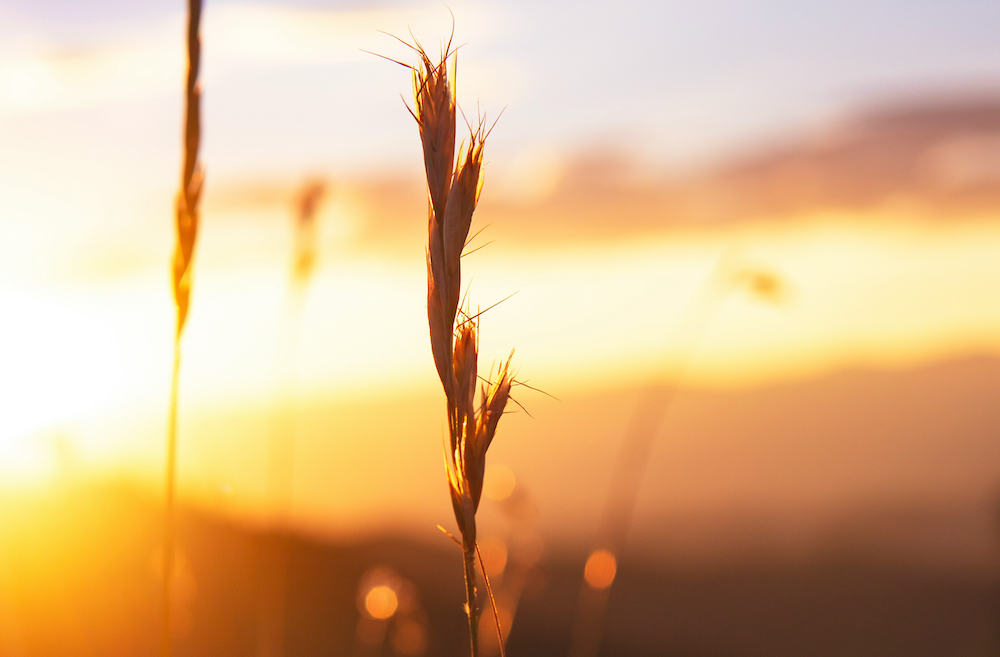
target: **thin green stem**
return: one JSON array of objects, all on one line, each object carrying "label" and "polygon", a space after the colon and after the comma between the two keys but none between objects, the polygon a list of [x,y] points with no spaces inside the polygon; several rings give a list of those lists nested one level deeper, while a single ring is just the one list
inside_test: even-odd
[{"label": "thin green stem", "polygon": [[[674,360],[665,374],[657,373],[644,390],[627,428],[612,475],[598,537],[593,548],[607,549],[618,561],[624,548],[651,453],[667,412],[692,361],[699,345],[711,323],[735,288],[732,273],[737,252],[731,249],[725,253],[713,271],[683,309],[664,345],[675,350]],[[599,652],[612,583],[602,590],[594,590],[583,578],[578,599],[578,607],[569,657],[595,657]]]},{"label": "thin green stem", "polygon": [[289,529],[289,512],[293,492],[298,390],[298,365],[305,296],[305,279],[293,278],[286,301],[278,336],[274,394],[275,404],[272,421],[268,478],[268,499],[272,503],[274,539],[273,550],[266,543],[262,551],[263,574],[260,594],[259,653],[262,657],[280,657],[285,654],[284,645],[286,618],[289,559],[288,533]]},{"label": "thin green stem", "polygon": [[475,547],[463,546],[465,569],[467,604],[470,631],[471,653],[471,657],[479,657],[478,632],[478,612],[476,606],[476,564]]},{"label": "thin green stem", "polygon": [[180,332],[175,336],[173,366],[168,427],[166,467],[166,496],[164,518],[164,537],[162,570],[163,574],[163,604],[162,653],[163,657],[171,657],[172,651],[171,628],[171,609],[172,605],[171,586],[173,575],[175,535],[175,516],[177,437],[178,398],[180,365]]}]

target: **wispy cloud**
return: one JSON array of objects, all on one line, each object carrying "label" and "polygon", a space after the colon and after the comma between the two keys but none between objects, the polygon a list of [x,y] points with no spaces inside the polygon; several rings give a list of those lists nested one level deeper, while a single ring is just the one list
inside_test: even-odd
[{"label": "wispy cloud", "polygon": [[169,84],[180,80],[182,65],[177,49],[169,46],[161,29],[145,35],[129,35],[112,43],[70,50],[47,45],[33,48],[28,52],[19,52],[0,61],[0,112],[9,113],[77,109],[148,96],[162,92]]},{"label": "wispy cloud", "polygon": [[[72,110],[172,93],[179,89],[183,69],[182,16],[178,14],[152,22],[124,24],[88,35],[71,47],[57,41],[26,40],[0,54],[0,114],[14,114],[39,111]],[[207,10],[204,24],[205,70],[208,80],[241,67],[335,65],[372,57],[361,51],[379,46],[379,29],[407,36],[411,28],[417,34],[439,35],[449,27],[449,16],[440,6],[366,9],[324,9],[258,5],[226,4]],[[476,25],[474,20],[463,22],[463,34],[476,33],[478,39],[487,22]]]}]

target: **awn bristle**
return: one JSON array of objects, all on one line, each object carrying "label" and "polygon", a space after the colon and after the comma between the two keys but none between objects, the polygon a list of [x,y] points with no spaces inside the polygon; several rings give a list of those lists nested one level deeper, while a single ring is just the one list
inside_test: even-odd
[{"label": "awn bristle", "polygon": [[[478,631],[475,584],[476,526],[475,516],[482,493],[486,453],[494,437],[513,385],[510,357],[500,368],[495,378],[480,387],[478,369],[478,319],[464,311],[460,319],[461,259],[482,185],[483,147],[486,135],[482,127],[471,132],[468,143],[459,146],[458,166],[454,166],[456,113],[454,80],[457,58],[451,50],[450,41],[436,65],[419,43],[412,47],[419,57],[419,66],[412,67],[415,108],[412,112],[418,124],[423,150],[429,200],[427,263],[428,273],[427,307],[432,352],[436,368],[446,395],[449,423],[449,441],[445,457],[448,483],[464,554],[472,654],[478,655]],[[476,403],[477,387],[480,400]]]},{"label": "awn bristle", "polygon": [[170,657],[172,651],[171,624],[172,587],[175,544],[175,506],[178,394],[180,363],[180,341],[189,311],[191,280],[191,270],[199,223],[199,204],[203,186],[203,172],[198,157],[201,133],[200,106],[201,91],[198,78],[200,65],[200,22],[202,7],[202,0],[188,0],[187,50],[188,64],[185,90],[184,157],[180,189],[177,196],[175,209],[176,227],[176,241],[172,264],[173,293],[177,312],[174,339],[174,356],[168,429],[163,561],[163,609],[162,652],[165,657]]}]

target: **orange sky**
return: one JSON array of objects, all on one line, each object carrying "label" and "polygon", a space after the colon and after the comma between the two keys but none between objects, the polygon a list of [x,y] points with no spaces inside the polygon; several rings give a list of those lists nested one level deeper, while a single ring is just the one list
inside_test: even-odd
[{"label": "orange sky", "polygon": [[[970,354],[1000,354],[1000,306],[985,301],[999,294],[1000,224],[970,218],[941,225],[885,211],[813,213],[788,223],[754,222],[720,230],[666,230],[614,241],[574,243],[561,247],[510,234],[464,260],[474,300],[483,305],[517,294],[483,316],[481,354],[487,363],[514,348],[522,377],[565,401],[559,403],[527,390],[519,395],[537,420],[507,419],[493,454],[536,479],[585,426],[592,433],[596,416],[565,413],[587,398],[604,399],[669,372],[690,339],[675,327],[726,252],[732,268],[768,271],[782,280],[786,291],[776,304],[735,285],[721,296],[684,381],[706,390],[744,390],[803,381],[854,368],[912,368]],[[421,244],[405,252],[390,240],[352,252],[352,226],[366,223],[364,199],[343,190],[323,211],[320,263],[304,302],[297,376],[301,413],[294,513],[311,526],[352,533],[392,523],[440,522],[448,516],[440,478],[440,400],[428,353]],[[58,480],[63,469],[122,475],[159,486],[170,357],[170,304],[166,276],[154,259],[130,266],[128,246],[92,262],[77,252],[78,264],[2,291],[14,319],[2,327],[10,405],[2,423],[5,476],[31,486]],[[279,204],[248,213],[246,209],[208,213],[199,250],[193,311],[185,339],[181,401],[181,487],[206,505],[256,517],[266,508],[266,457],[281,388],[289,380],[278,342],[287,301],[290,228],[286,208]],[[589,441],[584,453],[571,459],[586,471],[603,460],[604,449]],[[544,483],[552,510],[574,504]],[[607,411],[624,423],[628,397]],[[521,433],[545,442],[539,460]],[[614,422],[604,420],[609,445],[620,439]],[[819,496],[828,503],[837,498],[837,486]]]},{"label": "orange sky", "polygon": [[[494,455],[535,488],[552,516],[595,501],[634,390],[666,372],[698,342],[684,384],[708,394],[740,394],[813,382],[855,368],[900,371],[968,357],[1000,355],[1000,224],[996,220],[996,128],[983,128],[971,142],[961,122],[920,142],[915,176],[899,184],[877,156],[874,175],[859,165],[842,198],[808,194],[843,173],[823,154],[900,152],[911,159],[907,138],[888,144],[851,123],[822,121],[833,104],[797,107],[794,128],[782,134],[793,155],[755,169],[739,156],[668,175],[668,129],[637,149],[615,131],[636,128],[608,99],[564,120],[578,132],[546,139],[538,76],[497,44],[517,13],[469,3],[466,54],[480,39],[494,49],[459,69],[467,108],[478,93],[491,117],[507,101],[514,104],[487,148],[486,184],[475,227],[490,225],[477,243],[493,242],[463,261],[473,303],[483,307],[517,293],[483,317],[481,353],[487,363],[515,350],[522,377],[565,402],[526,391],[523,400],[537,419],[506,418]],[[258,518],[271,507],[265,496],[267,444],[288,382],[296,379],[301,414],[293,513],[311,527],[354,532],[388,523],[433,524],[448,517],[440,466],[441,405],[429,353],[425,309],[425,205],[415,128],[394,94],[408,83],[404,72],[362,54],[376,28],[435,32],[435,9],[336,12],[224,4],[207,21],[206,163],[209,176],[181,385],[181,486],[186,495],[210,507]],[[0,302],[8,319],[1,326],[0,473],[18,486],[44,487],[73,472],[85,477],[125,476],[157,491],[160,484],[171,350],[172,310],[168,279],[179,113],[174,95],[180,71],[173,16],[98,26],[79,50],[55,48],[59,36],[43,31],[0,57],[0,131],[8,148],[0,160]],[[326,175],[333,191],[320,216],[319,265],[303,302],[297,369],[290,375],[286,348],[292,193],[307,176]],[[871,484],[877,472],[857,484],[833,479],[813,490],[817,505],[860,495],[947,490],[952,479]],[[294,100],[310,108],[340,97],[308,76],[325,67],[337,71],[360,100],[349,117],[281,115]],[[680,500],[692,508],[738,503],[740,492],[718,484],[654,493],[661,510]],[[722,263],[727,281],[712,300],[704,334],[696,340],[684,332],[686,309]],[[777,95],[756,105],[759,122],[728,134],[730,151],[763,139],[782,117],[761,118]],[[304,95],[248,105],[247,93],[284,74]],[[581,493],[544,474],[566,459],[599,482]],[[739,275],[764,272],[782,282],[778,303],[752,295]],[[702,142],[687,144],[691,163],[724,151],[701,123]],[[242,109],[280,115],[250,141]],[[801,480],[758,486],[753,500],[774,503]],[[346,137],[333,149],[324,122],[343,137],[347,123],[372,144],[368,151]],[[827,126],[818,141],[798,140],[804,124]],[[694,115],[720,104],[690,91]],[[337,156],[285,147],[314,141]],[[658,107],[673,97],[635,99],[635,108]],[[742,99],[710,65],[704,75]],[[662,91],[669,80],[649,76]],[[982,491],[990,471],[975,478]]]}]

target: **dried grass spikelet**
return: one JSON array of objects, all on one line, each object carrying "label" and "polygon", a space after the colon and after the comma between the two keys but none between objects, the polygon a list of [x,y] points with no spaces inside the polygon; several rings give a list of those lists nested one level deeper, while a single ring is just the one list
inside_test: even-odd
[{"label": "dried grass spikelet", "polygon": [[481,130],[471,135],[468,146],[462,153],[450,186],[447,201],[441,214],[435,212],[432,202],[429,212],[428,247],[428,316],[432,348],[435,364],[446,393],[450,399],[455,384],[450,366],[452,358],[452,340],[459,303],[461,286],[461,255],[466,242],[482,185],[483,134]]},{"label": "dried grass spikelet", "polygon": [[[450,444],[446,456],[446,467],[450,492],[456,518],[465,546],[474,547],[476,539],[475,517],[482,494],[487,451],[496,433],[499,420],[508,402],[513,381],[511,366],[512,355],[500,368],[495,379],[491,373],[480,387],[478,371],[478,328],[476,320],[468,319],[457,328],[453,361],[457,389],[454,397],[455,405],[451,419]],[[475,400],[477,387],[481,388],[478,408]]]},{"label": "dried grass spikelet", "polygon": [[434,64],[419,43],[413,48],[420,60],[418,67],[412,67],[415,109],[411,112],[417,121],[422,145],[431,206],[432,216],[443,217],[452,180],[456,126],[456,101],[453,81],[457,64],[457,56],[452,56],[452,70],[447,70],[451,44],[450,40],[438,64]]}]

